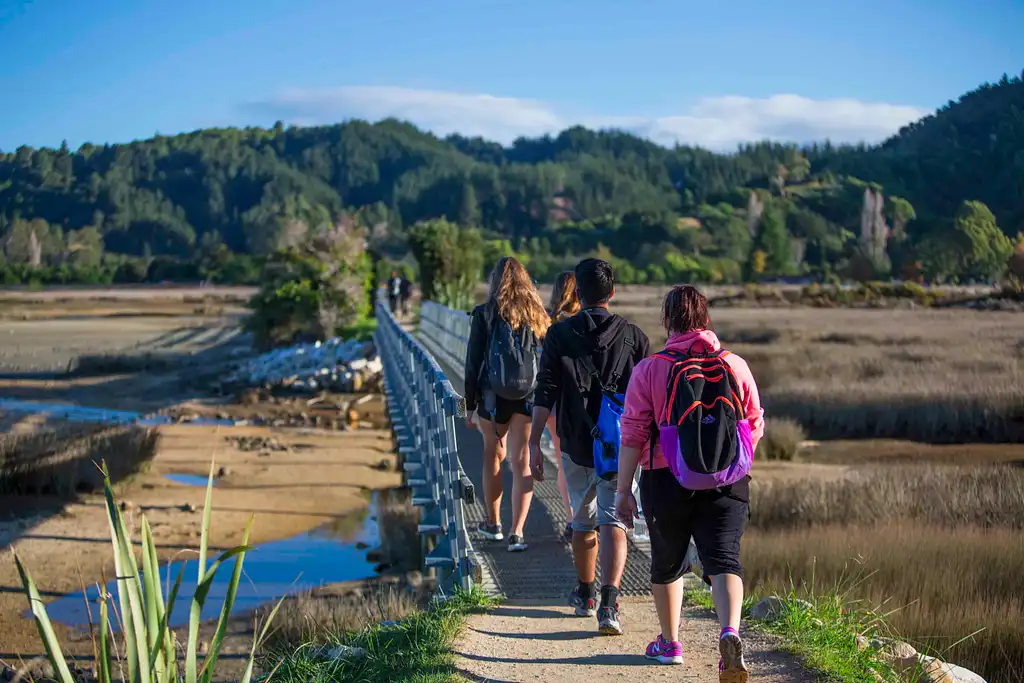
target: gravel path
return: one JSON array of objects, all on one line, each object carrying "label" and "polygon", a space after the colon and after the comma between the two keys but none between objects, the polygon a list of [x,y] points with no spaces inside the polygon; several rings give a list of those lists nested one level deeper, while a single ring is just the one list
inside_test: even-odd
[{"label": "gravel path", "polygon": [[[681,634],[684,650],[684,666],[651,665],[643,656],[647,643],[659,632],[653,601],[648,598],[622,598],[621,603],[625,635],[620,637],[603,636],[597,633],[594,619],[574,617],[570,608],[548,601],[524,601],[508,602],[486,614],[472,617],[455,650],[459,672],[470,681],[502,683],[533,681],[548,681],[560,683],[604,683],[608,681],[687,681],[717,683],[717,644],[718,624],[712,613],[698,608],[687,608],[684,612]],[[791,656],[778,652],[770,640],[756,633],[745,632],[746,660],[751,672],[750,680],[760,683],[812,683],[816,679]]]}]

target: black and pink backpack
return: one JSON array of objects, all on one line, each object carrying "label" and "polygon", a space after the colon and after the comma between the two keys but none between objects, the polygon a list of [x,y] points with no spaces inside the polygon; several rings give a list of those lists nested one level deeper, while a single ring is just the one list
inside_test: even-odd
[{"label": "black and pink backpack", "polygon": [[740,386],[731,368],[725,360],[730,352],[695,352],[692,347],[688,352],[667,349],[653,356],[672,363],[668,377],[664,423],[658,425],[657,436],[670,469],[681,486],[689,490],[709,490],[733,484],[749,474],[753,459],[752,433],[740,395]]}]

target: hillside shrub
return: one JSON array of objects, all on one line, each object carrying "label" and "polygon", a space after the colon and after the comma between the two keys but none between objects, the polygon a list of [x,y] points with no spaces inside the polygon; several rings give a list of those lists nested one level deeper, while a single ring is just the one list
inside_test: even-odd
[{"label": "hillside shrub", "polygon": [[424,299],[431,300],[456,309],[468,310],[474,302],[474,292],[484,265],[484,241],[478,229],[462,227],[442,218],[418,223],[410,229],[409,242],[413,253],[419,265],[421,290]]},{"label": "hillside shrub", "polygon": [[366,317],[369,312],[372,271],[362,231],[350,219],[344,218],[333,226],[326,226],[312,232],[297,245],[277,250],[268,259],[264,268],[260,290],[250,303],[252,313],[247,324],[258,347],[268,348],[304,340],[322,340],[336,335],[341,329],[353,327]]}]

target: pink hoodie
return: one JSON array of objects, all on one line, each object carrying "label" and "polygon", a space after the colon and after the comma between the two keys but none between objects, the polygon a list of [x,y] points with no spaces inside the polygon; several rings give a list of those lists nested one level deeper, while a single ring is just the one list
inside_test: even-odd
[{"label": "pink hoodie", "polygon": [[[632,372],[625,398],[624,412],[621,418],[621,445],[641,449],[641,464],[644,469],[658,469],[667,467],[660,445],[656,445],[652,465],[649,458],[649,445],[652,425],[664,423],[667,383],[671,363],[664,359],[649,357],[638,364]],[[764,421],[757,388],[747,363],[737,355],[730,353],[724,359],[732,369],[737,379],[746,415],[751,427],[754,449],[764,432]],[[721,349],[721,343],[712,330],[702,330],[672,336],[664,348],[687,352],[696,342],[699,350],[702,341],[712,353]]]}]

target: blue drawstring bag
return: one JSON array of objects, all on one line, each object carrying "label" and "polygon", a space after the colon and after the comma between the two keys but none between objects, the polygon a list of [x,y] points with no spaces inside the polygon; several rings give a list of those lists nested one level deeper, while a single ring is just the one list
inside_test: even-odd
[{"label": "blue drawstring bag", "polygon": [[[593,440],[593,455],[595,472],[600,479],[613,480],[618,474],[618,458],[621,440],[621,418],[624,408],[624,393],[614,393],[625,367],[626,362],[632,354],[632,350],[635,345],[631,331],[628,327],[623,342],[624,348],[610,382],[606,386],[601,380],[600,374],[589,357],[584,357],[579,360],[591,377],[592,382],[601,388],[601,402],[596,423],[591,419],[584,402],[583,414]],[[583,393],[578,391],[582,403]]]},{"label": "blue drawstring bag", "polygon": [[601,405],[597,422],[592,433],[594,440],[593,448],[595,472],[600,479],[611,480],[616,477],[618,470],[618,457],[621,440],[621,418],[624,407],[624,394],[609,394],[602,392]]}]

